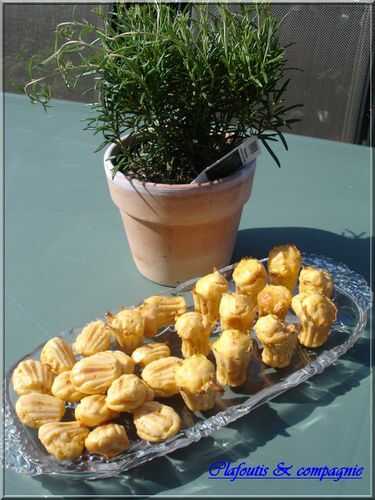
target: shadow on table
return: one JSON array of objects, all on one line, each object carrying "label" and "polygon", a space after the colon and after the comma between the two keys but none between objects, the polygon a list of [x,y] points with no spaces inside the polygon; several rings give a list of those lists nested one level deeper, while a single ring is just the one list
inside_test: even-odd
[{"label": "shadow on table", "polygon": [[184,487],[183,493],[195,495],[215,493],[208,479],[208,469],[211,463],[218,461],[240,462],[245,461],[254,462],[253,453],[278,435],[289,436],[289,427],[294,426],[294,432],[302,432],[309,427],[315,425],[319,419],[324,418],[323,412],[316,412],[311,416],[312,412],[318,408],[328,406],[334,401],[336,405],[340,405],[340,399],[336,399],[360,384],[370,374],[369,361],[370,342],[368,338],[361,338],[348,354],[333,367],[302,385],[278,397],[275,403],[266,403],[246,416],[230,424],[215,434],[176,452],[143,465],[118,478],[96,481],[75,481],[44,477],[37,478],[47,490],[56,495],[104,495],[109,498],[113,495],[140,495],[167,494],[169,490]]},{"label": "shadow on table", "polygon": [[330,257],[345,264],[355,271],[361,274],[370,282],[370,237],[365,233],[355,234],[348,228],[340,235],[327,231],[318,229],[301,227],[287,227],[283,228],[278,227],[274,228],[257,228],[240,230],[238,234],[233,257],[233,262],[238,261],[241,257],[250,255],[259,258],[267,256],[269,251],[272,246],[284,243],[293,243],[304,252],[319,254]]}]

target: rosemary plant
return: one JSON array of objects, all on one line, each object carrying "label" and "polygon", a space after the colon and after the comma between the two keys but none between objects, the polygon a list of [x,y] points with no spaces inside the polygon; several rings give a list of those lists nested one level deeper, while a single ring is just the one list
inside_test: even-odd
[{"label": "rosemary plant", "polygon": [[[99,149],[113,142],[119,145],[113,161],[116,170],[143,181],[169,183],[188,183],[207,166],[222,156],[248,136],[257,135],[279,166],[279,162],[268,141],[279,140],[288,148],[282,131],[297,120],[289,117],[290,110],[300,105],[286,106],[284,97],[288,84],[285,51],[278,39],[279,21],[271,16],[269,6],[262,4],[241,4],[240,13],[234,13],[226,5],[218,5],[213,12],[205,5],[196,4],[192,15],[191,5],[179,10],[169,3],[150,3],[126,5],[119,3],[113,13],[100,13],[103,23],[96,26],[84,20],[73,20],[56,26],[54,45],[51,55],[42,61],[33,58],[29,63],[30,80],[25,86],[25,91],[32,101],[47,107],[51,96],[51,82],[56,75],[62,76],[67,87],[75,87],[88,77],[93,78],[97,98],[88,121],[87,128],[104,135],[104,140]],[[135,140],[125,144],[120,140],[124,134],[130,134]]]}]

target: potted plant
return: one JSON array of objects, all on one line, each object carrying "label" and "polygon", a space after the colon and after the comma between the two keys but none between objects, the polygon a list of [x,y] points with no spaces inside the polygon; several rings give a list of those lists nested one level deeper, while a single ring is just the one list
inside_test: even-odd
[{"label": "potted plant", "polygon": [[278,160],[267,142],[280,139],[287,149],[287,144],[281,130],[297,120],[289,117],[289,111],[296,106],[285,106],[284,94],[287,88],[285,48],[280,45],[278,37],[278,21],[271,16],[269,6],[262,4],[240,5],[240,12],[235,13],[226,6],[189,5],[181,10],[170,4],[154,2],[142,4],[118,4],[112,12],[100,12],[102,23],[97,26],[84,20],[73,20],[56,26],[54,48],[50,56],[38,61],[34,57],[30,63],[30,80],[24,89],[32,101],[47,107],[51,96],[50,79],[61,75],[67,87],[75,87],[89,77],[93,78],[96,97],[87,128],[104,135],[104,141],[99,149],[106,147],[104,166],[111,196],[120,211],[134,260],[141,273],[155,282],[171,285],[228,264],[231,258],[243,206],[250,196],[254,173],[254,168],[247,168],[214,182],[191,184],[192,180],[206,167],[220,158],[248,137],[256,135],[278,164]]}]

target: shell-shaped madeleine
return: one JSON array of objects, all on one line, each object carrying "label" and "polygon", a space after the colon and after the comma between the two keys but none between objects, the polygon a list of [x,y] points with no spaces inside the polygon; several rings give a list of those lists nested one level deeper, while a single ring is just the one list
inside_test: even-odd
[{"label": "shell-shaped madeleine", "polygon": [[134,422],[138,436],[142,439],[151,442],[159,442],[167,439],[177,434],[181,427],[181,419],[174,409],[169,406],[160,403],[156,401],[151,401],[146,403],[134,412]]},{"label": "shell-shaped madeleine", "polygon": [[176,369],[182,364],[182,359],[170,356],[152,362],[145,367],[142,372],[142,378],[154,392],[156,397],[169,397],[178,393],[175,377]]},{"label": "shell-shaped madeleine", "polygon": [[23,395],[17,400],[15,409],[19,420],[25,425],[32,428],[38,428],[42,425],[49,422],[57,422],[63,417],[65,410],[64,401],[53,396],[39,393],[28,393],[30,394]]},{"label": "shell-shaped madeleine", "polygon": [[99,352],[108,350],[110,347],[111,339],[108,327],[103,321],[99,320],[88,323],[77,337],[75,342],[73,345],[73,349],[75,353],[85,356],[89,356]]},{"label": "shell-shaped madeleine", "polygon": [[109,421],[118,416],[118,413],[110,409],[106,403],[106,395],[92,395],[84,397],[75,409],[75,419],[87,427],[94,427]]},{"label": "shell-shaped madeleine", "polygon": [[72,421],[74,422],[68,422],[48,423],[43,425],[39,428],[38,435],[40,441],[49,453],[59,460],[72,460],[80,456],[84,450],[85,439],[89,433],[89,430],[78,422]]},{"label": "shell-shaped madeleine", "polygon": [[73,385],[71,381],[71,371],[66,371],[56,376],[52,385],[51,391],[54,396],[65,401],[73,403],[81,400],[86,395],[76,389]]},{"label": "shell-shaped madeleine", "polygon": [[129,442],[126,430],[124,426],[112,423],[100,426],[90,432],[85,441],[85,448],[91,453],[102,455],[107,458],[111,458],[118,455],[124,451],[129,447]]},{"label": "shell-shaped madeleine", "polygon": [[44,364],[48,365],[52,371],[57,374],[67,371],[71,370],[75,362],[75,358],[71,346],[66,341],[59,337],[54,337],[47,342],[44,346],[41,352],[40,357],[40,361]]},{"label": "shell-shaped madeleine", "polygon": [[54,375],[48,366],[36,360],[28,359],[19,363],[12,374],[12,381],[15,392],[19,395],[26,394],[31,392],[50,393],[54,377]]},{"label": "shell-shaped madeleine", "polygon": [[121,366],[122,374],[129,374],[134,372],[135,367],[135,363],[133,359],[128,355],[122,351],[114,350],[116,351],[106,351],[111,353],[112,355],[116,357]]},{"label": "shell-shaped madeleine", "polygon": [[79,391],[85,394],[104,394],[115,379],[119,377],[122,373],[122,368],[120,363],[110,350],[105,352],[101,352],[82,359],[75,364],[71,372],[71,380],[75,388]]},{"label": "shell-shaped madeleine", "polygon": [[108,390],[106,401],[107,406],[111,409],[118,412],[131,412],[142,405],[145,402],[153,399],[154,393],[147,385],[146,383],[134,374],[125,374],[114,381]]},{"label": "shell-shaped madeleine", "polygon": [[132,358],[134,362],[142,367],[144,367],[152,362],[162,358],[169,357],[171,353],[169,346],[165,343],[157,343],[153,343],[147,344],[136,349],[132,354]]},{"label": "shell-shaped madeleine", "polygon": [[187,308],[186,303],[184,298],[180,296],[164,296],[152,296],[147,298],[139,309],[140,312],[144,318],[145,322],[145,326],[144,335],[147,337],[153,337],[160,328],[173,324],[177,317],[186,312]]}]

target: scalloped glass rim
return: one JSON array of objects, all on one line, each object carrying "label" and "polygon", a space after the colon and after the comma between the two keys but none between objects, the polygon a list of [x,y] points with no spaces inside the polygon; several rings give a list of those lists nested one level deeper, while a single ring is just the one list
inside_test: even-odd
[{"label": "scalloped glass rim", "polygon": [[[358,313],[357,325],[350,329],[350,337],[341,344],[323,352],[304,367],[293,372],[281,381],[260,390],[241,403],[227,408],[214,415],[199,421],[192,426],[184,429],[171,439],[158,444],[151,444],[141,441],[132,446],[129,451],[112,460],[106,460],[97,457],[83,461],[79,459],[72,462],[59,462],[41,450],[37,443],[25,432],[25,428],[18,420],[13,409],[10,394],[10,377],[15,365],[8,371],[5,382],[5,466],[17,472],[33,476],[45,474],[73,479],[98,479],[117,476],[124,472],[141,464],[184,447],[209,435],[242,416],[248,414],[257,407],[307,380],[317,374],[322,372],[353,346],[360,336],[367,323],[368,311],[372,303],[372,293],[364,278],[341,263],[337,263],[333,259],[313,254],[303,254],[303,264],[326,268],[333,275],[336,289],[354,304]],[[174,295],[189,292],[197,279],[192,279],[180,285],[169,294]],[[219,270],[230,278],[234,264]],[[72,335],[77,330],[71,330],[61,333],[62,336]],[[21,359],[34,355],[30,353]],[[34,352],[43,346],[38,346]]]}]

